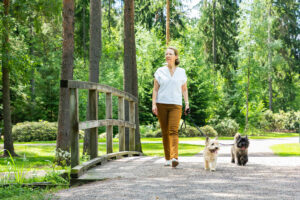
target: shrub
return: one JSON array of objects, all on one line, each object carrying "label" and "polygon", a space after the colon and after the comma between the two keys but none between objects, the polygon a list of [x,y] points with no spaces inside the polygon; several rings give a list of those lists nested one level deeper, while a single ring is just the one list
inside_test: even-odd
[{"label": "shrub", "polygon": [[297,127],[299,130],[300,112],[300,111],[296,112],[293,111],[284,113],[286,112],[281,111],[278,113],[273,113],[272,111],[268,110],[267,111],[263,113],[263,117],[261,122],[260,123],[260,128],[261,128],[268,131],[297,131]]},{"label": "shrub", "polygon": [[207,136],[209,137],[213,137],[218,136],[218,135],[217,131],[211,126],[207,125],[205,126],[200,128],[203,133]]},{"label": "shrub", "polygon": [[[14,141],[22,142],[39,141],[51,141],[56,140],[57,136],[57,129],[58,127],[57,122],[40,121],[38,122],[26,122],[18,123],[12,127],[12,136]],[[79,133],[79,138],[83,138],[84,136],[84,131],[80,130]]]},{"label": "shrub", "polygon": [[208,125],[204,126],[205,127],[200,127],[200,129],[205,135],[202,134],[196,127],[188,125],[185,126],[187,127],[183,127],[182,133],[179,129],[179,136],[184,137],[204,137],[206,135],[210,137],[217,136],[217,132],[214,129],[214,128]]},{"label": "shrub", "polygon": [[239,124],[235,122],[235,120],[228,118],[224,118],[226,119],[220,120],[220,121],[214,128],[217,132],[219,136],[234,136],[237,132],[239,128]]},{"label": "shrub", "polygon": [[[158,123],[157,125],[156,123],[155,127],[151,125],[147,125],[147,126],[144,125],[140,126],[141,134],[142,137],[162,137],[162,133]],[[181,120],[178,132],[180,137],[201,137],[203,136],[196,127],[195,127],[188,125],[182,127],[182,131],[181,132],[180,128],[183,122],[183,120]],[[217,133],[213,128],[213,127],[207,125],[207,126],[202,127],[200,128],[203,133],[209,136],[216,136],[217,134]]]},{"label": "shrub", "polygon": [[199,136],[199,134],[201,135],[197,129],[196,128],[189,125],[185,125],[187,126],[182,128],[182,133],[179,129],[179,136],[186,137],[194,137]]},{"label": "shrub", "polygon": [[[107,135],[106,132],[102,132],[104,133],[100,133],[98,137],[100,139],[105,139]],[[117,133],[112,137],[115,138],[119,138],[119,133]]]},{"label": "shrub", "polygon": [[284,128],[288,130],[292,130],[298,132],[299,132],[300,124],[299,125],[300,119],[300,111],[296,112],[293,111],[285,113],[286,117],[285,116]]},{"label": "shrub", "polygon": [[55,122],[40,121],[38,122],[27,122],[19,123],[13,126],[12,132],[12,136],[14,141],[24,142],[37,141],[47,141],[56,140],[57,134],[57,123]]},{"label": "shrub", "polygon": [[161,136],[160,129],[160,125],[158,121],[153,124],[145,125],[140,125],[140,131],[141,137],[159,137]]}]

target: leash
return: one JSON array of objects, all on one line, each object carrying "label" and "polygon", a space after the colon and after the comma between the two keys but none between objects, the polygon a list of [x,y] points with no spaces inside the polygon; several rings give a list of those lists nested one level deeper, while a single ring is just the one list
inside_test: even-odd
[{"label": "leash", "polygon": [[[199,127],[200,126],[197,126],[195,122],[190,115],[190,109],[187,109],[186,112],[183,113],[183,123],[181,124],[180,131],[182,134],[182,129],[183,125],[185,126],[184,129],[186,128],[186,116],[189,117],[189,118],[192,122],[193,124],[197,129],[203,136],[208,137],[205,133],[203,133]],[[219,143],[220,145],[225,146],[232,146],[235,144],[227,144]]]}]

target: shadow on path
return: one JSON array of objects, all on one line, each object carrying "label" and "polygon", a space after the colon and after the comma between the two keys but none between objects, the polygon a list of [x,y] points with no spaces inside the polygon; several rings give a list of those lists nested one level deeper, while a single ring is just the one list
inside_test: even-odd
[{"label": "shadow on path", "polygon": [[[175,169],[168,167],[163,167],[164,159],[160,157],[131,157],[112,161],[102,166],[97,167],[89,171],[85,178],[97,176],[106,180],[92,183],[62,191],[56,194],[58,199],[82,199],[86,200],[93,199],[119,199],[151,199],[155,200],[170,199],[251,199],[300,199],[300,175],[299,170],[300,164],[296,166],[273,166],[267,163],[267,161],[259,163],[251,162],[257,159],[267,159],[263,157],[252,157],[248,164],[244,167],[238,166],[229,162],[230,157],[221,157],[216,172],[205,171],[203,168],[203,160],[202,156],[190,157],[183,157],[179,158],[181,164]],[[289,156],[285,162],[289,162],[294,159]],[[281,159],[278,157],[274,157],[276,161]]]}]

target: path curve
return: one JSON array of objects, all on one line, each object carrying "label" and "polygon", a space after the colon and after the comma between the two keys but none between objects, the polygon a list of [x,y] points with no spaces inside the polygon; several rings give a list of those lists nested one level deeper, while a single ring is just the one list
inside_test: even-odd
[{"label": "path curve", "polygon": [[84,176],[97,177],[103,180],[61,191],[55,194],[57,199],[69,200],[90,200],[99,199],[103,200],[136,199],[162,200],[177,199],[210,199],[208,200],[220,199],[289,199],[293,200],[300,199],[300,157],[278,157],[266,150],[271,144],[286,143],[294,143],[298,142],[297,138],[292,139],[256,141],[251,139],[249,154],[249,163],[243,167],[230,163],[230,159],[228,151],[230,147],[222,148],[218,161],[217,172],[204,171],[203,166],[203,158],[201,153],[193,157],[179,157],[180,165],[175,169],[163,166],[164,159],[160,157],[131,157],[113,161],[98,167],[91,170]]}]

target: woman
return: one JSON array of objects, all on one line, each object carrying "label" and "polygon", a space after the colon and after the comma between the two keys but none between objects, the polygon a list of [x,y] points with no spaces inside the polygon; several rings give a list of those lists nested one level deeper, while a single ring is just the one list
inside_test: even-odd
[{"label": "woman", "polygon": [[188,97],[187,82],[187,77],[184,69],[179,67],[178,50],[173,47],[168,47],[165,54],[165,58],[168,65],[163,67],[158,68],[154,75],[154,86],[152,100],[152,111],[158,118],[161,126],[164,149],[165,157],[166,161],[164,166],[170,166],[175,167],[179,164],[178,159],[178,130],[181,117],[182,107],[182,94],[185,102],[185,112],[189,107]]}]

